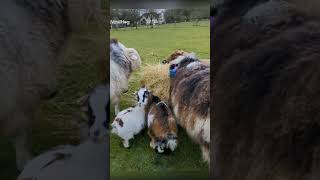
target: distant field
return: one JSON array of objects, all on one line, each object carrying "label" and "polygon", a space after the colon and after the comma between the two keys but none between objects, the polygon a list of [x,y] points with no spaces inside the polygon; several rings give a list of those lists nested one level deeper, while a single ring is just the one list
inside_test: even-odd
[{"label": "distant field", "polygon": [[[153,150],[149,146],[150,139],[145,131],[138,135],[130,142],[131,148],[127,149],[123,148],[121,139],[112,133],[111,137],[110,148],[111,177],[130,175],[135,176],[167,176],[168,174],[177,175],[187,175],[208,176],[208,167],[206,163],[203,163],[199,146],[192,142],[183,130],[179,129],[179,144],[177,149],[172,153],[168,155],[158,154]],[[153,29],[142,27],[136,30],[131,28],[115,30],[113,29],[110,34],[111,38],[116,38],[127,47],[133,47],[138,51],[142,59],[143,64],[140,70],[141,72],[146,64],[156,64],[160,62],[175,50],[180,49],[190,52],[195,52],[199,58],[205,58],[209,59],[210,55],[210,30],[209,21],[201,21],[199,26],[193,26],[193,23],[183,23],[160,25],[160,27],[155,26]],[[135,72],[130,80],[129,91],[121,98],[121,110],[133,104],[133,93],[140,87],[140,81],[139,72]],[[111,122],[114,118],[114,108],[111,107],[112,115]]]}]

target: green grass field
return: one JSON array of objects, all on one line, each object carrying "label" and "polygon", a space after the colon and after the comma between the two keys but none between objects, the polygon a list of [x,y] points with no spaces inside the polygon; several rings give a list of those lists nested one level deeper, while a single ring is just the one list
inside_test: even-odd
[{"label": "green grass field", "polygon": [[[145,130],[130,141],[131,148],[127,149],[123,148],[121,139],[113,133],[110,138],[110,151],[111,176],[116,177],[129,175],[132,176],[155,176],[182,175],[208,176],[208,165],[202,161],[202,157],[200,149],[198,145],[192,142],[185,132],[180,127],[179,132],[179,144],[177,149],[172,153],[167,155],[159,154],[149,147],[150,140]],[[142,59],[143,64],[140,72],[146,64],[155,64],[159,63],[175,50],[180,49],[190,52],[195,52],[199,58],[205,58],[209,59],[210,47],[210,30],[209,21],[202,21],[199,26],[195,26],[191,23],[166,24],[152,29],[143,27],[138,29],[130,29],[111,30],[110,37],[116,38],[127,47],[133,47],[138,51]],[[127,108],[128,106],[133,105],[133,94],[140,86],[140,81],[139,72],[135,72],[132,76],[129,83],[129,91],[121,97],[121,109]],[[111,120],[114,120],[114,110],[112,106],[112,116]]]}]

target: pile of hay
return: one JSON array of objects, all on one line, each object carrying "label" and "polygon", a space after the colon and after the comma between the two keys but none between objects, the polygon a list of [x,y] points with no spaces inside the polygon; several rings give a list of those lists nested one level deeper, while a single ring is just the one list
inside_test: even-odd
[{"label": "pile of hay", "polygon": [[141,82],[146,85],[148,89],[152,90],[153,94],[160,97],[163,101],[168,101],[169,97],[170,78],[168,74],[169,66],[168,64],[159,64],[155,65],[148,65],[144,67],[143,68],[141,74]]}]

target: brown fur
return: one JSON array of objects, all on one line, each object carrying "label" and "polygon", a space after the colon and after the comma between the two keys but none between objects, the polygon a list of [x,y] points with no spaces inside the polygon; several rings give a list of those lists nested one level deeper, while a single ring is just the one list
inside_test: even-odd
[{"label": "brown fur", "polygon": [[153,144],[159,141],[166,141],[171,138],[170,137],[170,136],[177,137],[177,135],[178,131],[176,122],[172,112],[171,111],[168,107],[167,105],[166,105],[152,94],[148,94],[148,101],[146,114],[150,115],[154,115],[153,121],[148,129],[148,134],[151,139],[151,141]]},{"label": "brown fur", "polygon": [[[177,50],[175,51],[171,54],[164,60],[163,59],[162,63],[165,64],[169,63],[174,60],[179,56],[185,55],[184,56],[190,53],[191,52],[187,52],[183,50]],[[210,59],[200,59],[201,62],[207,65],[211,64],[210,63]]]},{"label": "brown fur", "polygon": [[215,20],[212,42],[214,64],[212,74],[213,87],[212,92],[212,97],[214,104],[212,108],[213,117],[212,130],[211,153],[213,157],[213,172],[217,179],[230,180],[303,180],[313,180],[320,179],[320,93],[320,28],[319,19],[307,15],[294,8],[291,9],[288,21],[276,24],[267,29],[263,29],[257,24],[253,24],[243,21],[242,16],[253,7],[263,1],[226,0],[226,4],[218,8],[217,16]]},{"label": "brown fur", "polygon": [[173,60],[177,58],[179,56],[184,55],[187,53],[185,51],[181,50],[177,50],[175,51],[167,57],[167,59],[162,62],[164,63],[168,63]]},{"label": "brown fur", "polygon": [[[172,108],[180,126],[185,129],[191,138],[200,145],[202,150],[204,159],[209,162],[209,148],[210,136],[209,138],[210,130],[210,67],[202,63],[196,59],[186,58],[180,62],[179,65],[176,76],[171,80],[170,85],[169,95],[171,108]],[[193,62],[200,62],[197,66],[192,69],[188,69],[187,65]]]},{"label": "brown fur", "polygon": [[160,139],[165,139],[169,133],[178,135],[177,134],[177,128],[175,120],[172,113],[170,109],[166,109],[168,114],[169,115],[165,115],[166,112],[164,112],[154,103],[152,105],[149,113],[155,115],[154,120],[148,131],[149,135],[152,134],[152,137],[150,138],[154,138],[156,137]]}]

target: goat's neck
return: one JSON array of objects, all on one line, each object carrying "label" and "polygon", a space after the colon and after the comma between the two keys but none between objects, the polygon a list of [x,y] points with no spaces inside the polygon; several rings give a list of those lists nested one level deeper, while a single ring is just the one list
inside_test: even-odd
[{"label": "goat's neck", "polygon": [[155,102],[150,102],[152,103],[146,103],[148,104],[144,107],[145,113],[145,118],[147,121],[147,117],[150,110],[152,106],[156,104]]}]

